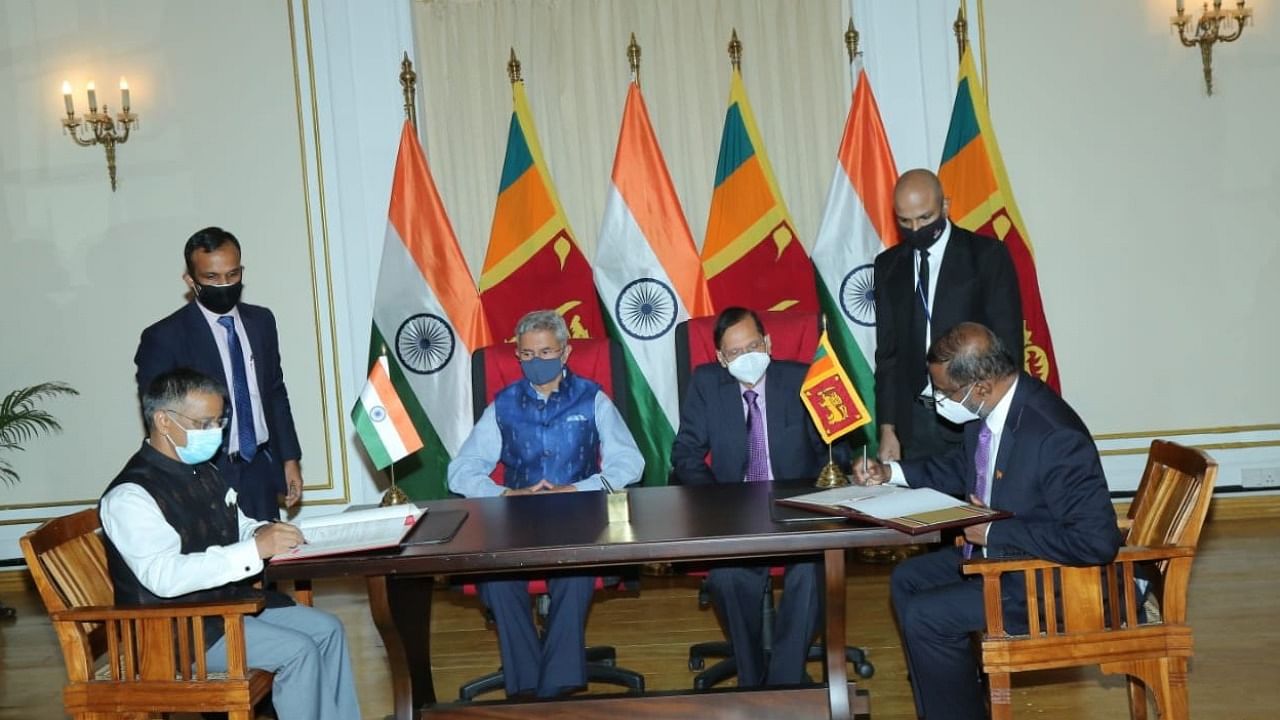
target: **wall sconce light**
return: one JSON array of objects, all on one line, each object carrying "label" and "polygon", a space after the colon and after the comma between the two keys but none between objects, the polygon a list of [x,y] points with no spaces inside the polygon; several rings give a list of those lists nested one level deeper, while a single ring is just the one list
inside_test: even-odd
[{"label": "wall sconce light", "polygon": [[[1177,29],[1180,41],[1185,47],[1200,47],[1207,94],[1211,96],[1213,91],[1212,72],[1212,48],[1216,42],[1233,42],[1241,36],[1244,27],[1252,17],[1252,9],[1245,9],[1245,0],[1237,0],[1236,9],[1221,10],[1222,0],[1214,0],[1212,11],[1205,2],[1202,14],[1195,23],[1193,36],[1188,37],[1186,30],[1192,19],[1184,10],[1184,0],[1176,0],[1176,9],[1177,15],[1171,18],[1171,25]],[[1234,20],[1234,30],[1226,33]]]},{"label": "wall sconce light", "polygon": [[[86,86],[89,109],[80,119],[76,119],[72,95],[72,88],[69,82],[63,81],[62,88],[66,116],[60,123],[76,144],[82,147],[102,145],[105,150],[110,181],[113,192],[117,189],[116,146],[127,142],[131,129],[137,125],[138,116],[130,112],[130,92],[126,79],[122,77],[120,81],[121,103],[122,111],[113,119],[106,104],[98,111],[95,85],[91,81]],[[82,126],[88,131],[82,133]]]}]

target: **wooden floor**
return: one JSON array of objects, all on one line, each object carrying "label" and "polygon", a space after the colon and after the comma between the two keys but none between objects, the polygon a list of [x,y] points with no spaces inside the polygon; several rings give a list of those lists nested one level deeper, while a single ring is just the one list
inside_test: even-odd
[{"label": "wooden floor", "polygon": [[[1189,604],[1196,646],[1189,677],[1193,717],[1228,720],[1273,720],[1280,716],[1280,523],[1275,520],[1209,521],[1195,567]],[[640,597],[607,596],[596,602],[588,629],[588,641],[616,645],[620,664],[645,673],[650,690],[690,688],[692,675],[685,667],[690,643],[721,637],[712,613],[696,609],[697,581],[685,578],[645,577]],[[0,599],[18,610],[19,619],[0,624],[0,720],[62,719],[60,691],[65,676],[56,640],[33,590],[11,580],[0,582]],[[852,562],[848,587],[850,643],[866,647],[876,667],[875,677],[860,684],[871,693],[872,716],[877,720],[911,720],[913,712],[900,643],[888,614],[887,566]],[[1015,675],[1014,716],[1044,720],[1128,718],[1123,680],[1087,670]],[[485,625],[476,602],[442,590],[436,596],[432,631],[437,691],[442,699],[452,699],[460,682],[491,670],[498,664],[495,636]],[[338,613],[348,628],[364,718],[382,718],[391,712],[385,656],[365,603],[362,585],[346,581],[317,585],[316,606]],[[809,672],[820,677],[816,663]]]}]

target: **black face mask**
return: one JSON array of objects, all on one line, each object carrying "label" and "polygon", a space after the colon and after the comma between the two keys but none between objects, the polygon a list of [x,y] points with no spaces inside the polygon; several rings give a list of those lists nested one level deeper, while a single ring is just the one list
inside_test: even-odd
[{"label": "black face mask", "polygon": [[239,302],[243,288],[243,282],[238,282],[233,284],[221,285],[207,285],[195,284],[195,294],[198,302],[211,312],[220,315],[230,312]]},{"label": "black face mask", "polygon": [[934,244],[941,236],[946,227],[947,217],[940,212],[938,217],[933,221],[914,230],[899,226],[900,240],[915,250],[926,250]]}]

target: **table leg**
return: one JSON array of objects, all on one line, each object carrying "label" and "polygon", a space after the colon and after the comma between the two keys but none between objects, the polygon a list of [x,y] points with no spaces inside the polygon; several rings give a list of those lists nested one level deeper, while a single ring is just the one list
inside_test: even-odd
[{"label": "table leg", "polygon": [[367,578],[367,587],[372,617],[382,639],[388,658],[392,679],[395,716],[398,720],[411,720],[422,707],[437,702],[431,675],[429,631],[433,581],[431,576],[392,576],[371,576]]},{"label": "table leg", "polygon": [[847,720],[851,719],[845,651],[846,640],[845,559],[844,549],[827,549],[824,553],[826,599],[825,647],[830,716],[831,720]]}]

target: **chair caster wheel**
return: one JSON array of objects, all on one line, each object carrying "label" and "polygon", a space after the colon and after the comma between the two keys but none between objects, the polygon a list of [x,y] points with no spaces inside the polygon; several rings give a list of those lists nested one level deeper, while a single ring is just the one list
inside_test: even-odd
[{"label": "chair caster wheel", "polygon": [[689,671],[696,672],[703,670],[705,666],[705,660],[700,656],[695,657],[690,657],[688,663]]},{"label": "chair caster wheel", "polygon": [[860,663],[855,666],[855,672],[860,678],[867,679],[871,678],[874,674],[874,667],[869,663]]}]

